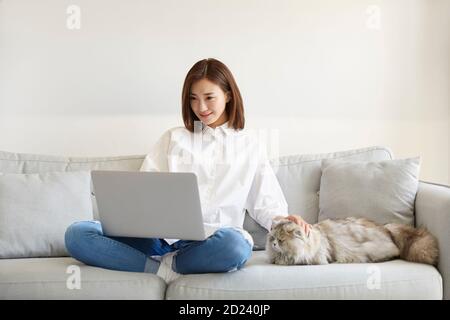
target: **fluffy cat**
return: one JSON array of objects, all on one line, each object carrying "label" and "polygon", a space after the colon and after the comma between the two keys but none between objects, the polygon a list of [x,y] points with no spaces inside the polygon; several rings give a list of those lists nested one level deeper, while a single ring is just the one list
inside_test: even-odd
[{"label": "fluffy cat", "polygon": [[398,258],[414,262],[436,265],[438,260],[438,246],[436,238],[424,228],[415,228],[411,226],[399,224],[389,224],[381,225],[364,218],[348,218],[344,219],[327,219],[311,226],[309,234],[305,234],[304,228],[286,219],[282,219],[272,225],[272,229],[267,236],[266,249],[269,255],[271,263],[284,265],[307,264],[350,263],[365,263],[386,261]]}]

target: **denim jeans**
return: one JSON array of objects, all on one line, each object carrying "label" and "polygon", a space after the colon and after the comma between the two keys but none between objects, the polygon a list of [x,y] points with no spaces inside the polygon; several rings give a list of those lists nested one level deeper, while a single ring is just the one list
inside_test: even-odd
[{"label": "denim jeans", "polygon": [[170,252],[177,251],[174,257],[172,267],[174,271],[182,274],[226,272],[242,267],[251,255],[252,247],[239,231],[232,228],[222,228],[203,241],[190,241],[180,240],[170,245],[163,239],[151,238],[116,237],[104,236],[101,225],[98,221],[83,221],[74,223],[67,228],[65,235],[65,246],[72,257],[88,265],[115,270],[135,272],[145,272],[147,261],[151,256],[160,256]]}]

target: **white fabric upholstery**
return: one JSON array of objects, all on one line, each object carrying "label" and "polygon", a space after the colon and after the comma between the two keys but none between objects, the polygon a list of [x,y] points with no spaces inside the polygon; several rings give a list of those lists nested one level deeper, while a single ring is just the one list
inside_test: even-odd
[{"label": "white fabric upholstery", "polygon": [[[0,299],[85,299],[89,300],[96,299],[146,299],[157,300],[164,299],[166,284],[162,279],[153,274],[115,271],[88,266],[71,258],[40,258],[18,259],[0,259]],[[80,289],[69,289],[67,285],[68,279],[72,286],[77,283],[72,281],[76,274],[74,269],[68,269],[69,266],[76,266],[80,268]]]},{"label": "white fabric upholstery", "polygon": [[444,299],[450,300],[450,186],[437,185],[420,182],[415,204],[416,216],[416,226],[425,226],[432,234],[436,236],[438,240],[440,257],[439,258],[438,268],[443,278],[444,290]]},{"label": "white fabric upholstery", "polygon": [[[374,161],[389,160],[393,158],[392,153],[387,147],[373,147],[344,151],[320,154],[298,155],[285,156],[278,159],[272,159],[271,164],[275,172],[288,204],[289,213],[301,215],[308,223],[316,223],[318,220],[319,206],[319,192],[321,176],[321,168],[322,160],[327,159],[339,159],[349,161],[357,160],[360,161]],[[266,230],[258,225],[253,219],[247,217],[244,222],[244,228],[252,235],[255,245],[254,249],[264,249],[265,242]]]},{"label": "white fabric upholstery", "polygon": [[[288,203],[290,213],[299,214],[309,223],[314,223],[318,222],[319,202],[318,193],[320,185],[321,169],[321,160],[327,159],[364,160],[369,161],[388,160],[393,158],[392,151],[385,147],[374,146],[366,148],[328,153],[284,156],[270,161]],[[0,172],[9,173],[34,173],[56,171],[101,170],[122,170],[139,171],[146,155],[115,156],[107,157],[67,157],[18,153],[0,151]],[[259,232],[256,236],[255,243],[261,244],[260,237],[265,235],[264,230],[252,219],[247,215],[245,222],[246,229],[252,234]],[[93,199],[94,211],[94,218],[98,218],[96,210],[95,198]]]},{"label": "white fabric upholstery", "polygon": [[[442,299],[443,285],[441,275],[434,267],[397,260],[378,264],[356,264],[316,266],[277,266],[268,264],[264,251],[255,252],[244,268],[234,273],[221,274],[185,275],[178,279],[167,288],[164,282],[155,275],[114,271],[87,266],[70,258],[0,259],[0,299],[164,299],[165,295],[171,299]],[[310,223],[316,223],[318,216],[318,194],[321,172],[321,160],[328,158],[341,158],[359,160],[386,160],[394,158],[389,149],[382,147],[372,147],[348,151],[314,155],[297,155],[282,157],[271,162],[289,205],[290,212],[300,214]],[[10,153],[0,151],[0,172],[27,173],[58,171],[76,171],[89,169],[138,171],[145,155],[95,158],[80,158]],[[418,223],[424,222],[439,239],[441,250],[440,272],[444,275],[444,287],[449,288],[449,256],[449,190],[437,190],[433,186],[419,189],[416,204]],[[81,290],[67,290],[66,282],[70,274],[66,273],[68,265],[78,265],[81,271]],[[367,285],[370,275],[379,271],[380,289],[369,289]],[[255,232],[263,242],[265,234],[260,232],[255,222],[246,217],[246,229]]]},{"label": "white fabric upholstery", "polygon": [[326,159],[322,163],[322,173],[320,186],[319,209],[319,221],[331,218],[363,217],[381,224],[391,223],[414,224],[414,204],[419,183],[418,179],[420,164],[420,157],[414,158],[377,161],[347,161]]},{"label": "white fabric upholstery", "polygon": [[319,154],[283,156],[278,159],[273,159],[271,162],[286,198],[289,208],[290,214],[299,214],[309,223],[314,223],[318,222],[319,202],[318,192],[320,187],[321,171],[321,164],[323,159],[336,159],[347,160],[372,161],[389,160],[393,158],[392,152],[388,148],[375,146],[375,147],[364,148],[353,150]]},{"label": "white fabric upholstery", "polygon": [[131,170],[138,171],[141,165],[145,155],[114,156],[106,157],[67,157],[47,155],[16,153],[4,151],[0,151],[0,172],[7,173],[38,173],[56,171],[72,171],[95,170]]},{"label": "white fabric upholstery", "polygon": [[80,171],[76,172],[54,172],[30,174],[0,174],[0,258],[44,257],[57,256],[67,256],[64,240],[64,235],[68,226],[77,221],[91,220],[93,216],[90,194],[90,171]]},{"label": "white fabric upholstery", "polygon": [[300,299],[442,299],[442,280],[438,271],[432,266],[397,260],[375,264],[336,264],[312,266],[279,266],[268,264],[266,251],[254,251],[252,257],[242,269],[236,272],[217,274],[185,275],[170,283],[166,295],[166,299],[271,299],[277,300]]},{"label": "white fabric upholstery", "polygon": [[[107,157],[68,157],[47,155],[19,153],[15,153],[4,151],[0,151],[0,173],[41,173],[57,171],[73,171],[96,170],[112,170],[135,171],[139,170],[146,155],[113,156]],[[94,195],[92,195],[92,202],[94,219],[98,219],[98,214],[97,207]],[[93,189],[91,181],[91,191]]]}]

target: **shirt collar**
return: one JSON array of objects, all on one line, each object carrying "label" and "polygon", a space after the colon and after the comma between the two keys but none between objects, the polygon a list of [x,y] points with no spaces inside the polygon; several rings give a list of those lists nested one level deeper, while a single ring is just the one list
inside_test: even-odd
[{"label": "shirt collar", "polygon": [[234,130],[234,128],[229,126],[230,125],[229,121],[228,121],[223,124],[214,128],[212,128],[202,123],[202,131],[203,133],[208,132],[216,132],[220,131],[227,135],[231,134]]}]

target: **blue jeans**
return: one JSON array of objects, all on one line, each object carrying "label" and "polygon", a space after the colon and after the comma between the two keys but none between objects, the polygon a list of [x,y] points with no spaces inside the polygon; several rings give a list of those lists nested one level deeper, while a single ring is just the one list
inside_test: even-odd
[{"label": "blue jeans", "polygon": [[173,260],[172,269],[181,274],[227,272],[242,267],[251,255],[252,247],[239,231],[231,228],[222,228],[203,241],[190,241],[180,240],[170,245],[164,239],[150,238],[114,237],[104,235],[100,223],[96,221],[83,221],[74,223],[67,228],[65,235],[65,246],[72,257],[86,264],[113,270],[136,272],[146,272],[146,263],[150,256],[163,255],[170,252],[178,251]]}]

